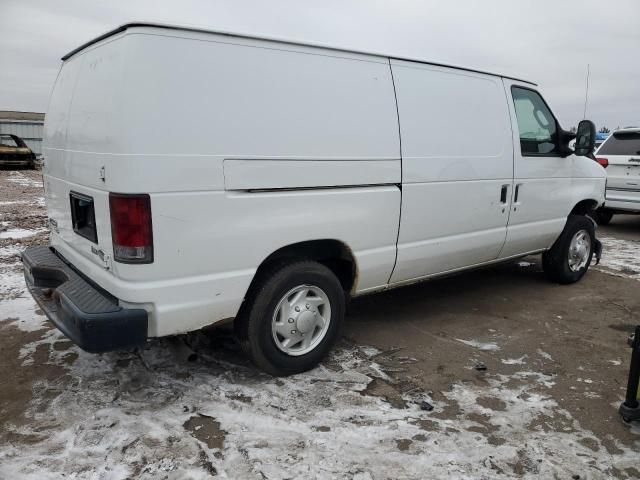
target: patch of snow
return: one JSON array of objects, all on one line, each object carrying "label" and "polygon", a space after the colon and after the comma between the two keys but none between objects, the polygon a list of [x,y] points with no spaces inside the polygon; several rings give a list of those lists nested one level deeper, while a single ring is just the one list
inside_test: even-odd
[{"label": "patch of snow", "polygon": [[22,331],[29,332],[37,331],[46,327],[46,316],[36,313],[38,308],[26,287],[24,277],[21,270],[17,271],[9,265],[3,265],[0,269],[1,280],[0,285],[0,321],[10,324],[18,328]]},{"label": "patch of snow", "polygon": [[[154,479],[169,474],[169,478],[208,478],[205,462],[213,466],[221,478],[436,478],[447,476],[462,478],[514,478],[516,462],[527,466],[521,478],[569,478],[589,466],[589,475],[606,478],[614,467],[622,470],[637,463],[637,453],[622,446],[620,454],[610,455],[591,432],[582,429],[566,410],[538,389],[549,388],[550,377],[529,371],[487,377],[487,385],[457,383],[444,394],[447,402],[458,405],[460,413],[455,418],[441,419],[416,407],[396,408],[376,397],[361,394],[371,379],[360,372],[370,369],[370,361],[356,348],[340,349],[332,354],[331,362],[340,367],[338,372],[321,366],[305,374],[278,379],[259,374],[255,370],[205,357],[197,363],[185,362],[173,347],[174,341],[154,341],[143,352],[149,371],[130,353],[91,355],[72,348],[80,357],[66,368],[73,381],[65,387],[43,381],[34,387],[34,398],[28,417],[39,420],[38,425],[8,427],[18,433],[39,439],[24,445],[4,445],[0,450],[0,477],[85,478],[88,471],[95,478],[131,478]],[[211,449],[184,429],[183,424],[193,416],[213,417],[226,433],[222,450]],[[573,427],[561,430],[529,429],[528,425],[551,418],[562,418]],[[498,399],[505,407],[498,412],[479,404],[480,397]],[[501,440],[500,444],[491,443],[489,435],[478,434],[478,428],[488,428],[476,419],[484,418],[492,436]],[[398,439],[411,439],[407,451],[397,449]],[[419,427],[421,419],[435,425],[429,432]],[[601,447],[594,451],[580,442],[587,439]],[[250,404],[232,400],[239,394],[251,399]],[[130,360],[128,367],[116,367],[118,360]]]},{"label": "patch of snow", "polygon": [[497,351],[501,349],[497,344],[493,343],[485,343],[474,340],[465,340],[456,338],[456,340],[464,344],[483,351]]},{"label": "patch of snow", "polygon": [[16,244],[12,245],[9,245],[4,247],[0,247],[0,258],[12,256],[17,255],[19,255],[26,247],[20,244]]},{"label": "patch of snow", "polygon": [[17,184],[24,187],[39,188],[43,187],[42,181],[32,179],[23,174],[19,172],[13,171],[6,180]]},{"label": "patch of snow", "polygon": [[29,237],[37,234],[45,230],[43,229],[30,230],[26,229],[14,228],[0,232],[0,239],[19,239]]},{"label": "patch of snow", "polygon": [[[22,346],[19,352],[19,358],[23,359],[22,366],[34,365],[34,358],[37,348],[42,345],[49,346],[50,358],[58,360],[68,353],[66,352],[61,353],[51,349],[50,347],[55,343],[66,338],[57,328],[50,328],[44,332],[40,339],[29,343]],[[42,328],[46,327],[46,323],[42,323]],[[62,362],[53,362],[57,364]]]},{"label": "patch of snow", "polygon": [[382,353],[382,351],[374,347],[370,346],[361,346],[360,349],[361,352],[368,357],[372,357],[378,355]]},{"label": "patch of snow", "polygon": [[526,364],[525,360],[528,356],[526,355],[521,356],[521,357],[513,359],[503,359],[502,358],[501,363],[507,365],[522,365]]},{"label": "patch of snow", "polygon": [[532,267],[530,266],[535,266],[535,263],[533,263],[525,261],[520,261],[516,264],[520,267],[523,268]]},{"label": "patch of snow", "polygon": [[549,388],[553,387],[556,383],[553,379],[552,381],[553,375],[546,375],[540,372],[526,371],[519,371],[509,377],[514,379],[519,379],[525,381],[535,381],[539,385]]},{"label": "patch of snow", "polygon": [[541,356],[543,358],[549,361],[553,361],[553,360],[552,356],[548,353],[540,349],[537,349],[537,354]]},{"label": "patch of snow", "polygon": [[36,197],[34,201],[21,200],[9,201],[0,201],[0,207],[4,206],[17,205],[35,205],[44,207],[45,205],[45,201],[44,197],[40,196],[41,197]]},{"label": "patch of snow", "polygon": [[603,245],[603,251],[601,261],[599,265],[593,267],[601,271],[619,276],[640,280],[640,242],[613,238],[604,236],[599,238]]}]

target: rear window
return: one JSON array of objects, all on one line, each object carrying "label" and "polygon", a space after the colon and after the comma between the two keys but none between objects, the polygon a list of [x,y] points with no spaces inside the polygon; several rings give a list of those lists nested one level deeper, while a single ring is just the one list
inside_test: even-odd
[{"label": "rear window", "polygon": [[640,155],[640,132],[622,132],[618,133],[614,133],[607,139],[598,152],[598,154],[611,155]]}]

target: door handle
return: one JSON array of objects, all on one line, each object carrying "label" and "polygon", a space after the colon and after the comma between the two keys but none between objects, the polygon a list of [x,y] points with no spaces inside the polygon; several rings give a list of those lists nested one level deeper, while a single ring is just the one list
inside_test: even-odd
[{"label": "door handle", "polygon": [[514,194],[514,203],[518,203],[519,195],[519,191],[522,184],[516,184]]},{"label": "door handle", "polygon": [[507,199],[509,184],[506,184],[502,185],[500,196],[500,203],[504,205],[507,203]]}]

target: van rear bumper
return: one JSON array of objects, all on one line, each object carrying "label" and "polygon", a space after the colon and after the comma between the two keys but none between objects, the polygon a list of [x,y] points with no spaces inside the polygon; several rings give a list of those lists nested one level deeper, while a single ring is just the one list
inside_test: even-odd
[{"label": "van rear bumper", "polygon": [[26,285],[34,298],[51,322],[71,340],[87,352],[96,353],[140,346],[146,342],[148,326],[148,314],[146,310],[122,308],[116,298],[93,284],[82,276],[48,246],[33,246],[26,249],[22,255]]}]

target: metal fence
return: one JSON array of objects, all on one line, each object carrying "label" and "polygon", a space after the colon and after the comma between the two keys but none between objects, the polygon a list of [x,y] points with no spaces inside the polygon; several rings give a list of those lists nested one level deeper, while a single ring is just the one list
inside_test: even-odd
[{"label": "metal fence", "polygon": [[0,134],[13,134],[18,136],[24,140],[25,142],[39,158],[42,154],[43,121],[37,120],[20,120],[0,118]]}]

